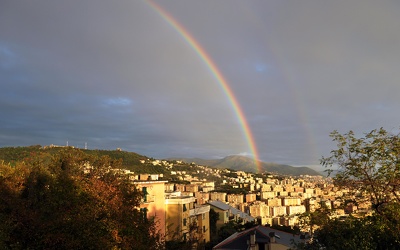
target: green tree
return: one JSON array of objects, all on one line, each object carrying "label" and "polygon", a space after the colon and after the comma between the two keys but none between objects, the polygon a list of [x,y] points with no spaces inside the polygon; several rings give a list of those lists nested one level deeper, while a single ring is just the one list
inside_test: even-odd
[{"label": "green tree", "polygon": [[321,162],[330,172],[337,171],[333,178],[336,185],[349,188],[365,197],[364,201],[371,202],[374,213],[370,216],[359,218],[350,217],[341,220],[337,219],[329,221],[315,231],[312,241],[302,246],[298,246],[298,249],[400,249],[400,201],[399,197],[400,187],[400,137],[396,134],[391,134],[382,128],[366,133],[362,138],[357,138],[352,130],[342,135],[335,131],[330,135],[337,144],[337,149],[331,151],[331,156],[322,158]]},{"label": "green tree", "polygon": [[376,212],[380,213],[382,206],[390,202],[400,202],[399,191],[400,193],[400,139],[399,135],[391,134],[382,128],[378,130],[373,130],[361,138],[357,138],[352,130],[343,135],[335,131],[330,135],[337,144],[337,149],[331,151],[331,157],[322,158],[321,162],[330,172],[333,171],[332,167],[338,167],[336,175],[334,178],[336,184],[352,188],[364,192],[371,203]]},{"label": "green tree", "polygon": [[[367,133],[361,138],[357,138],[352,131],[342,135],[335,131],[331,134],[332,139],[337,142],[337,149],[331,151],[331,156],[321,160],[322,164],[331,170],[333,166],[338,166],[338,172],[334,178],[335,184],[353,189],[361,192],[372,205],[373,210],[386,221],[385,225],[390,227],[391,230],[400,232],[400,210],[398,209],[400,202],[400,139],[399,134],[392,134],[381,128]],[[400,243],[400,235],[396,238]]]}]

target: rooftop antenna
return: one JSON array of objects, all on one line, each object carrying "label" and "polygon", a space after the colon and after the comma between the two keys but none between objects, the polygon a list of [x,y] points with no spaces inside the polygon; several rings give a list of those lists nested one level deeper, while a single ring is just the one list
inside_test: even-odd
[{"label": "rooftop antenna", "polygon": [[87,150],[87,142],[85,142],[85,150]]}]

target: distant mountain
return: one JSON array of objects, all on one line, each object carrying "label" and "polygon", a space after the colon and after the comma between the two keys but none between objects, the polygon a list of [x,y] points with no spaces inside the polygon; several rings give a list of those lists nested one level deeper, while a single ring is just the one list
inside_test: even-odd
[{"label": "distant mountain", "polygon": [[[237,155],[231,155],[233,156],[228,156],[222,159],[211,159],[189,158],[175,158],[169,160],[180,160],[189,163],[193,162],[199,165],[201,165],[219,168],[225,168],[249,172],[258,172],[257,167],[254,160],[248,157]],[[259,162],[261,172],[269,172],[287,175],[299,176],[300,175],[320,175],[322,174],[308,167],[295,167],[288,165],[273,163]]]}]

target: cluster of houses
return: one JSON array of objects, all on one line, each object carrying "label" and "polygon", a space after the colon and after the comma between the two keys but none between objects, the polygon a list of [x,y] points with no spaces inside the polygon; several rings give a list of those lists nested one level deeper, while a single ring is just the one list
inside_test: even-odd
[{"label": "cluster of houses", "polygon": [[[219,214],[216,225],[217,229],[232,220],[240,223],[253,222],[255,218],[223,201],[218,200],[209,200],[203,204],[198,203],[195,196],[189,195],[185,192],[171,190],[174,185],[166,181],[156,180],[151,180],[150,176],[140,175],[135,182],[136,186],[143,192],[143,198],[139,208],[150,218],[153,217],[157,222],[157,228],[161,234],[165,236],[166,241],[176,240],[181,241],[193,240],[193,237],[197,243],[206,243],[210,241],[210,208]],[[240,245],[244,247],[239,249],[266,249],[267,244],[269,249],[289,249],[293,239],[300,240],[299,236],[281,232],[275,235],[279,231],[266,227],[259,226],[242,232],[237,232],[218,244],[212,249],[230,249],[226,247]],[[210,195],[218,195],[218,193],[210,193]],[[193,187],[193,183],[188,186]]]},{"label": "cluster of houses", "polygon": [[[230,221],[241,223],[257,221],[261,226],[237,234],[228,238],[225,243],[233,242],[246,234],[247,244],[251,250],[249,240],[252,236],[257,244],[275,244],[276,249],[289,249],[291,240],[298,240],[294,234],[282,239],[273,235],[277,234],[282,235],[286,234],[261,225],[299,226],[299,215],[307,211],[312,212],[321,207],[334,211],[330,216],[342,216],[359,211],[366,211],[370,204],[357,204],[351,203],[343,204],[343,200],[337,198],[349,195],[349,190],[336,188],[328,179],[321,176],[313,176],[291,177],[284,178],[272,175],[265,178],[257,178],[254,174],[237,171],[235,177],[227,177],[222,174],[220,169],[215,171],[222,178],[222,182],[232,187],[245,188],[250,191],[245,194],[235,194],[215,191],[215,182],[193,178],[188,173],[176,171],[172,174],[182,175],[187,184],[170,183],[156,174],[148,174],[132,175],[132,180],[143,193],[143,197],[140,208],[149,218],[154,217],[157,222],[158,229],[167,241],[174,240],[181,241],[190,240],[194,237],[197,242],[206,243],[210,241],[210,210],[212,209],[219,215],[216,224],[217,230]],[[220,249],[222,242],[213,249]],[[156,161],[152,164],[164,164],[160,161]],[[204,167],[207,172],[211,170]],[[253,237],[252,234],[259,235]]]}]

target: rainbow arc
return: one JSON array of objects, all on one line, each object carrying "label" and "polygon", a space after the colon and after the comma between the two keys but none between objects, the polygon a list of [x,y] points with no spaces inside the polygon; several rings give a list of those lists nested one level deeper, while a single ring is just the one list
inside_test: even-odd
[{"label": "rainbow arc", "polygon": [[184,39],[206,65],[222,89],[229,101],[238,119],[247,142],[249,148],[256,165],[257,171],[261,173],[261,168],[259,160],[258,152],[254,138],[247,120],[241,107],[237,99],[227,81],[211,57],[207,52],[193,36],[187,31],[183,25],[178,22],[175,18],[160,6],[152,1],[146,1],[172,28],[178,32],[180,36]]}]

